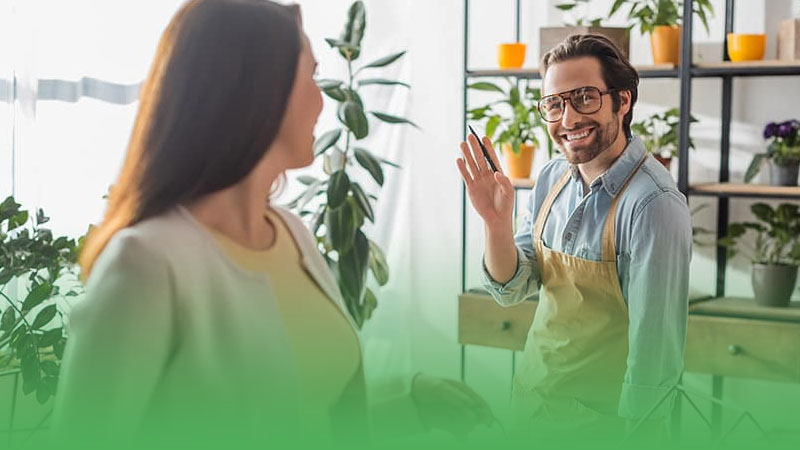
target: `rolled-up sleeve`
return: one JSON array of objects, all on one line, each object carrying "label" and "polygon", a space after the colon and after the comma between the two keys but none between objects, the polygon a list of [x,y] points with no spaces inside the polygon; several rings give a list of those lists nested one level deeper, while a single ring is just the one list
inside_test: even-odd
[{"label": "rolled-up sleeve", "polygon": [[538,293],[541,282],[533,244],[532,230],[533,204],[535,196],[531,194],[528,212],[514,238],[517,251],[517,268],[513,277],[505,283],[499,283],[490,276],[482,257],[482,280],[484,288],[490,293],[497,303],[503,306],[510,306],[520,302]]},{"label": "rolled-up sleeve", "polygon": [[[692,236],[690,216],[685,200],[681,194],[671,191],[663,191],[645,203],[638,215],[633,218],[629,285],[628,290],[629,328],[629,351],[618,411],[620,416],[633,419],[640,418],[649,412],[679,381],[682,371],[688,312],[689,266],[692,248]],[[664,417],[669,413],[673,398],[667,398],[651,417],[655,418]]]}]

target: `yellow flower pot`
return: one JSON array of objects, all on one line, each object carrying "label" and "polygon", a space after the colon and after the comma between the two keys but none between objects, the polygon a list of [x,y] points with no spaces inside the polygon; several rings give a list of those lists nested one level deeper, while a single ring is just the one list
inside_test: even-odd
[{"label": "yellow flower pot", "polygon": [[727,35],[727,50],[731,61],[741,61],[762,60],[764,57],[766,41],[766,34],[739,34],[731,33]]},{"label": "yellow flower pot", "polygon": [[525,144],[521,145],[519,154],[515,154],[510,144],[504,143],[501,147],[506,164],[507,174],[511,179],[526,179],[530,178],[534,154],[536,149],[535,145]]},{"label": "yellow flower pot", "polygon": [[525,59],[526,45],[522,43],[505,43],[498,45],[497,56],[498,54],[498,64],[501,69],[505,69],[522,68]]},{"label": "yellow flower pot", "polygon": [[671,63],[677,65],[680,60],[680,50],[681,34],[682,28],[678,26],[661,26],[655,26],[650,38],[651,42],[651,48],[654,64],[660,64]]}]

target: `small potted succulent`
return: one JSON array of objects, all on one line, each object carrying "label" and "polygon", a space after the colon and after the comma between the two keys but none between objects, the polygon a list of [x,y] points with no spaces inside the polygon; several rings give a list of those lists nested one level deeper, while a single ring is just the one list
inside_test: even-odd
[{"label": "small potted succulent", "polygon": [[[676,107],[659,114],[654,114],[641,121],[633,123],[631,126],[632,133],[641,139],[646,149],[650,153],[669,170],[673,158],[678,156],[678,137],[680,122],[680,112]],[[690,116],[690,123],[698,122],[695,117]],[[690,137],[689,142],[689,147],[694,148],[693,142]]]},{"label": "small potted succulent", "polygon": [[[729,226],[728,235],[719,241],[720,245],[728,248],[728,256],[734,256],[739,249],[748,256],[752,262],[751,278],[757,304],[765,306],[788,306],[797,279],[798,267],[800,263],[800,207],[795,204],[781,204],[775,209],[764,203],[756,203],[751,206],[751,210],[759,222],[748,222],[734,223]],[[755,239],[752,246],[740,240],[749,230],[755,233]]]},{"label": "small potted succulent", "polygon": [[750,164],[745,174],[745,181],[749,182],[758,174],[763,163],[768,159],[770,166],[770,181],[772,185],[781,186],[796,186],[798,182],[798,173],[800,166],[800,120],[789,120],[781,123],[770,122],[764,127],[763,138],[769,142],[765,153],[756,154]]},{"label": "small potted succulent", "polygon": [[[530,177],[534,153],[539,146],[539,140],[536,134],[537,129],[542,130],[547,135],[546,127],[538,113],[536,107],[538,101],[541,97],[540,89],[533,87],[524,80],[520,85],[509,79],[507,90],[491,82],[480,82],[470,85],[469,89],[500,93],[503,98],[483,106],[469,110],[467,116],[469,120],[480,121],[485,121],[485,135],[498,145],[504,156],[510,179],[526,179]],[[552,156],[552,146],[548,139],[548,152]]]},{"label": "small potted succulent", "polygon": [[[625,5],[629,5],[627,16],[634,26],[638,23],[642,35],[649,33],[654,64],[661,64],[665,63],[678,64],[680,60],[680,46],[682,23],[682,15],[684,2],[680,0],[615,0],[609,13],[609,18],[615,14]],[[699,17],[706,31],[709,31],[708,19],[713,13],[713,7],[710,0],[693,0],[693,13]]]}]

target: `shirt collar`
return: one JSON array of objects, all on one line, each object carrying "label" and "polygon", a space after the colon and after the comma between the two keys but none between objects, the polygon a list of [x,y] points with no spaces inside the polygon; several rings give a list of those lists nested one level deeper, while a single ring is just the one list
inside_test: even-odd
[{"label": "shirt collar", "polygon": [[[634,135],[629,142],[626,148],[620,156],[607,171],[595,180],[590,187],[590,191],[595,191],[602,186],[611,197],[615,197],[637,168],[644,155],[646,150],[640,139]],[[570,165],[572,178],[576,181],[582,182],[581,176],[576,165]]]}]

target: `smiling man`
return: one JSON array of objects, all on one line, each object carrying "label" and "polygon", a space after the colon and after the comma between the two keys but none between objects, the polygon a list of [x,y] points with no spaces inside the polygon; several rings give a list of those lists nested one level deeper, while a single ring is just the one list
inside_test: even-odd
[{"label": "smiling man", "polygon": [[[490,171],[475,138],[461,145],[464,157],[457,161],[472,204],[484,221],[486,237],[484,264],[485,286],[500,305],[512,305],[539,293],[538,307],[514,381],[513,400],[516,420],[525,429],[575,436],[566,432],[578,428],[594,432],[577,434],[591,440],[596,436],[621,437],[627,427],[648,414],[679,380],[682,370],[688,306],[688,281],[692,239],[687,202],[664,167],[648,154],[639,139],[631,135],[630,124],[638,93],[638,74],[614,45],[601,35],[572,36],[542,57],[543,84],[539,112],[547,123],[550,137],[563,153],[543,167],[531,196],[528,216],[515,235],[512,230],[513,187],[504,173]],[[650,415],[649,428],[662,429],[673,399],[668,399]],[[483,139],[491,157],[499,168],[490,140]]]}]

